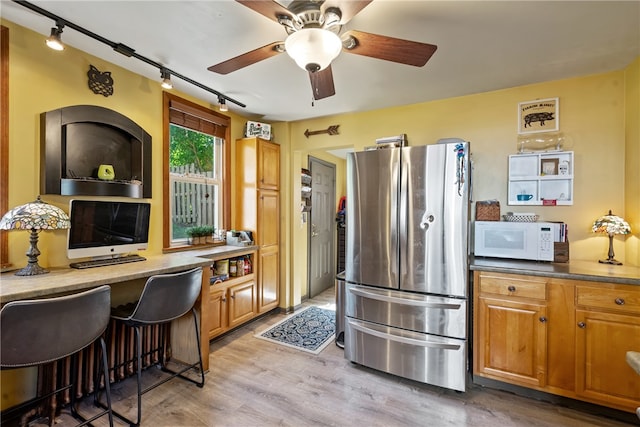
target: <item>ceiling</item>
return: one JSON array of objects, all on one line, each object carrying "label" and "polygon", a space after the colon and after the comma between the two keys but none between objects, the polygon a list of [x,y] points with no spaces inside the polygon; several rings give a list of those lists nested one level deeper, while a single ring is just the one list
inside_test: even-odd
[{"label": "ceiling", "polygon": [[[343,27],[343,32],[351,29],[438,45],[438,49],[424,67],[414,67],[342,52],[332,64],[336,95],[313,102],[308,75],[285,52],[226,75],[211,73],[207,67],[287,37],[283,26],[232,0],[204,1],[98,1],[37,1],[32,3],[113,42],[126,44],[142,55],[246,105],[244,109],[229,102],[231,110],[255,120],[268,121],[290,121],[404,105],[622,69],[640,55],[640,1],[420,1],[374,0]],[[62,38],[65,43],[146,77],[160,81],[159,70],[141,61],[116,53],[110,47],[69,28],[65,28]],[[47,36],[55,22],[9,0],[0,0],[0,12],[3,18]],[[216,105],[215,95],[173,77],[174,88]]]}]

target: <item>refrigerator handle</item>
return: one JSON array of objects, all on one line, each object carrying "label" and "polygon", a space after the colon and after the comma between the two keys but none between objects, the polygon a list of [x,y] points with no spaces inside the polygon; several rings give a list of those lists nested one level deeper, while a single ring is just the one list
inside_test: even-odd
[{"label": "refrigerator handle", "polygon": [[451,309],[456,310],[461,308],[461,304],[455,303],[430,302],[422,300],[415,300],[403,297],[395,297],[387,295],[382,295],[355,287],[351,287],[347,290],[351,293],[366,298],[386,302],[396,303],[408,306],[415,306],[427,308],[432,308]]},{"label": "refrigerator handle", "polygon": [[459,350],[461,346],[460,345],[452,344],[436,343],[428,341],[418,340],[406,337],[389,334],[371,329],[364,326],[357,322],[347,319],[351,327],[364,333],[370,335],[387,340],[394,341],[406,344],[424,347],[438,348],[448,350]]}]

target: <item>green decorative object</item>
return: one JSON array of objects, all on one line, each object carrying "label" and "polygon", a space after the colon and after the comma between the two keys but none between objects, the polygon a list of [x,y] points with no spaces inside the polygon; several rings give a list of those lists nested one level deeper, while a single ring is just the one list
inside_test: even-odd
[{"label": "green decorative object", "polygon": [[112,165],[105,164],[101,164],[98,169],[98,178],[102,180],[114,180],[115,178],[115,174],[114,169]]}]

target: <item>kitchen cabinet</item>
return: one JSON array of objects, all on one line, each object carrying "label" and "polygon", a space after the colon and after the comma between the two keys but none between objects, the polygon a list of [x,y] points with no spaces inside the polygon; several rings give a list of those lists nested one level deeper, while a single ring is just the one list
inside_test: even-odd
[{"label": "kitchen cabinet", "polygon": [[[573,205],[574,151],[558,151],[553,152],[515,154],[509,156],[508,205]],[[530,195],[531,199],[519,200],[518,195]]]},{"label": "kitchen cabinet", "polygon": [[258,314],[257,307],[257,285],[256,280],[257,274],[255,269],[257,252],[253,249],[237,253],[234,257],[217,259],[214,264],[225,261],[249,258],[251,266],[251,273],[229,277],[225,280],[219,279],[220,275],[218,270],[212,273],[213,281],[209,286],[208,313],[208,334],[210,339],[220,335],[252,319]]},{"label": "kitchen cabinet", "polygon": [[257,313],[263,313],[279,306],[280,225],[280,196],[279,192],[280,172],[280,146],[273,142],[255,137],[236,140],[236,159],[235,163],[236,193],[233,227],[239,230],[250,230],[254,232],[255,243],[259,246],[255,268],[258,272],[257,281]]},{"label": "kitchen cabinet", "polygon": [[474,271],[474,375],[597,404],[633,413],[640,400],[640,382],[632,369],[625,361],[626,351],[640,351],[640,287],[614,283],[585,281],[573,279],[482,271]]},{"label": "kitchen cabinet", "polygon": [[483,276],[478,286],[477,317],[475,324],[475,343],[476,348],[475,371],[493,379],[506,380],[512,383],[527,386],[544,386],[546,375],[546,321],[546,280],[529,280],[518,277],[487,275]]},{"label": "kitchen cabinet", "polygon": [[581,284],[576,289],[577,302],[576,319],[577,328],[576,339],[576,370],[577,376],[576,393],[590,400],[621,408],[636,408],[640,399],[640,381],[626,361],[626,351],[640,349],[640,288],[620,285],[592,286]]}]

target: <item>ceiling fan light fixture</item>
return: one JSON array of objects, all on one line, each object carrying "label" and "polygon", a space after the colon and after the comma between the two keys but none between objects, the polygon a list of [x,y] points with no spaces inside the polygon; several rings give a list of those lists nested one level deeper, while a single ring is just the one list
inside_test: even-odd
[{"label": "ceiling fan light fixture", "polygon": [[285,41],[286,52],[297,63],[299,67],[313,73],[327,68],[338,55],[342,48],[342,43],[338,35],[330,31],[318,28],[305,28],[289,35]]}]

